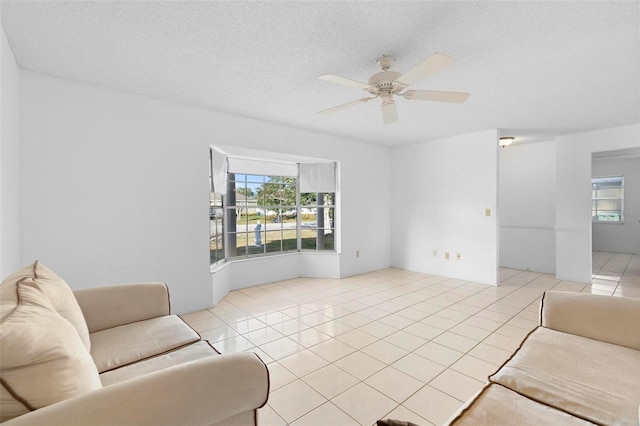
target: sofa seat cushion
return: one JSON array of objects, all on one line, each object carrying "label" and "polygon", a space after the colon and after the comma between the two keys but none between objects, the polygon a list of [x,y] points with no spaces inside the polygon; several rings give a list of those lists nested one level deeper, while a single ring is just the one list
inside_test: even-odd
[{"label": "sofa seat cushion", "polygon": [[50,302],[32,278],[24,278],[16,284],[17,298],[17,306],[0,321],[0,422],[70,398],[82,395],[101,388],[101,384],[95,364],[74,327],[56,311]]},{"label": "sofa seat cushion", "polygon": [[598,424],[638,424],[638,403],[640,396],[640,352],[632,349],[557,331],[538,326],[525,340],[521,346],[504,366],[489,379],[532,399],[555,407],[574,415]]},{"label": "sofa seat cushion", "polygon": [[594,425],[592,423],[522,396],[498,384],[489,384],[464,405],[450,420],[448,425],[457,426],[470,425],[468,426],[509,424],[522,426],[527,425],[535,426],[542,425]]},{"label": "sofa seat cushion", "polygon": [[25,267],[4,279],[0,285],[0,300],[2,300],[2,307],[0,310],[0,318],[6,316],[11,310],[11,303],[14,307],[17,303],[17,292],[16,290],[17,282],[24,278],[30,278],[34,281],[49,300],[54,309],[74,326],[87,350],[90,350],[90,340],[88,328],[82,311],[69,285],[60,277],[51,270],[36,260],[33,264]]},{"label": "sofa seat cushion", "polygon": [[200,336],[176,315],[168,315],[124,325],[96,332],[91,334],[91,354],[100,373],[107,371],[158,355],[177,348],[200,340]]},{"label": "sofa seat cushion", "polygon": [[159,371],[172,366],[204,358],[206,357],[219,355],[212,346],[205,341],[200,341],[166,353],[115,369],[102,373],[100,377],[103,387],[153,372]]}]

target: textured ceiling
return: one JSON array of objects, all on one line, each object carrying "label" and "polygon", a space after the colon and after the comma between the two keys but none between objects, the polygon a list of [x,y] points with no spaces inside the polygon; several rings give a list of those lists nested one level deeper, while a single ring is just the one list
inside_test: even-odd
[{"label": "textured ceiling", "polygon": [[[638,1],[584,1],[368,2],[362,1],[264,2],[57,1],[2,1],[2,22],[19,67],[36,72],[332,134],[390,147],[498,127],[525,140],[640,122],[640,14]],[[436,51],[453,57],[453,65],[411,86],[415,89],[467,91],[472,94],[464,105],[397,99],[399,122],[383,125],[377,100],[330,115],[318,115],[317,111],[363,97],[364,92],[318,80],[319,75],[330,73],[365,82],[378,68],[375,59],[383,54],[397,58],[393,69],[403,73]]]}]

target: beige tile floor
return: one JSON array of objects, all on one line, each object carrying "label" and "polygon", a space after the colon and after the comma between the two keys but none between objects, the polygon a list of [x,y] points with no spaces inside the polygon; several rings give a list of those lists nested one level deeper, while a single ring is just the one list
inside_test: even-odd
[{"label": "beige tile floor", "polygon": [[537,325],[539,298],[547,289],[583,292],[640,298],[640,256],[599,252],[593,254],[593,285],[557,280],[552,275],[502,268],[498,287],[395,269],[387,269],[342,279],[295,279],[231,292],[214,308],[183,315],[184,319],[221,352],[254,351],[267,363],[271,377],[271,390],[268,404],[259,411],[259,426],[302,425],[344,426],[351,425],[373,425],[379,418],[396,418],[425,426],[442,424],[470,397],[483,387],[487,377],[506,360],[526,334]]}]

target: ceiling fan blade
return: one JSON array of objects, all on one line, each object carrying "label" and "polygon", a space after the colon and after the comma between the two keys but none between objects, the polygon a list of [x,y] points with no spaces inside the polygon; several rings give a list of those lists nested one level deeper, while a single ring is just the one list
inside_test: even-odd
[{"label": "ceiling fan blade", "polygon": [[465,92],[439,91],[423,90],[411,90],[403,93],[405,98],[411,100],[418,100],[442,102],[459,103],[465,102],[469,95],[469,93]]},{"label": "ceiling fan blade", "polygon": [[386,125],[397,121],[398,119],[397,111],[395,101],[389,101],[387,102],[383,102],[381,107],[383,117],[383,121]]},{"label": "ceiling fan blade", "polygon": [[436,53],[431,55],[426,59],[415,67],[398,78],[395,81],[405,86],[408,86],[417,81],[444,68],[452,63],[453,59],[448,56],[443,54]]},{"label": "ceiling fan blade", "polygon": [[317,77],[321,80],[354,88],[368,90],[369,86],[368,84],[353,80],[345,78],[330,74],[326,74],[319,77]]},{"label": "ceiling fan blade", "polygon": [[353,101],[337,106],[318,112],[320,114],[327,114],[335,112],[357,105],[361,103],[365,103],[374,98],[363,98]]}]

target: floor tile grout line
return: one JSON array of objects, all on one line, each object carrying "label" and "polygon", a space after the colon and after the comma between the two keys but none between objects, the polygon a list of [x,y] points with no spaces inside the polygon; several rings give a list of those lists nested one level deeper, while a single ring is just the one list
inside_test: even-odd
[{"label": "floor tile grout line", "polygon": [[[615,295],[620,287],[623,279],[627,270],[633,259],[636,254],[629,254],[629,258],[626,263],[625,267],[620,276],[616,281],[617,281],[616,285],[610,295]],[[607,252],[594,252],[594,256],[604,253],[608,253],[609,255],[606,261],[600,266],[596,272],[592,272],[592,279],[599,275],[605,275],[601,273],[604,267],[606,267],[608,263],[612,260],[615,255],[621,253]]]},{"label": "floor tile grout line", "polygon": [[630,262],[631,262],[632,256],[629,256],[629,259],[626,264],[624,270],[621,275],[620,280],[618,280],[618,282],[615,289],[614,288],[613,294],[615,294],[620,286],[622,281],[622,277],[624,277],[626,271],[629,266]]},{"label": "floor tile grout line", "polygon": [[[406,326],[400,329],[397,331],[404,330],[411,325],[412,325],[425,319],[432,316],[437,315],[437,313],[450,309],[451,306],[457,303],[459,303],[475,295],[480,293],[487,288],[485,287],[486,288],[481,288],[477,289],[477,291],[462,299],[449,305],[444,307],[436,312],[427,316],[421,320],[414,321],[413,323]],[[451,328],[452,328],[460,324],[465,321],[471,317],[476,314],[471,314],[473,315],[468,315],[464,320],[460,321],[459,321],[453,326],[441,333],[439,335],[451,330]],[[397,313],[397,311],[396,311],[378,319],[378,320],[372,320],[363,325],[359,327],[355,327],[354,329],[358,329],[367,324],[377,321],[383,318],[388,317]],[[511,316],[512,317],[501,325],[504,325],[512,319],[514,318],[522,312],[522,311],[527,308],[525,307],[517,313]],[[497,300],[492,304],[494,304],[498,302],[506,297],[514,291],[518,291],[515,288],[513,291],[507,294],[506,294]],[[521,288],[525,286],[535,280],[535,278],[533,278],[521,286],[518,286],[518,288]],[[457,335],[459,335],[463,337],[468,338],[468,336],[464,336],[457,333],[453,331],[450,331],[453,333]],[[245,334],[247,334],[247,332],[243,333],[239,333],[239,335],[243,336],[246,340]],[[444,291],[440,293],[439,292],[438,296],[446,293],[449,291]],[[453,288],[458,288],[465,284],[461,282],[461,284]],[[422,303],[422,302],[418,302],[414,304],[409,306],[414,306],[417,304]],[[297,333],[295,332],[284,336],[286,337],[290,336],[292,334]],[[382,340],[376,336],[371,336],[379,340]],[[267,324],[266,327],[262,327],[259,329],[263,329],[269,327]],[[358,350],[365,348],[363,347],[361,348],[354,348]],[[252,344],[254,343],[250,340],[246,339]],[[364,346],[366,347],[376,342],[372,342],[371,344]],[[362,331],[362,332],[371,335],[368,333],[365,332],[367,331]],[[428,341],[434,340],[432,339],[428,339]],[[316,326],[311,326],[312,329]],[[423,302],[426,302],[426,298]],[[372,307],[376,305],[373,305],[369,307]],[[353,313],[357,313],[359,311],[357,311]],[[482,342],[482,340],[478,343],[478,344]],[[418,291],[417,289],[413,292]],[[429,299],[433,298],[434,297],[430,297]],[[256,330],[251,330],[254,331],[258,331]],[[436,337],[438,336],[434,336],[434,338]],[[255,347],[259,347],[259,345]],[[335,338],[336,336],[332,337]],[[391,299],[392,300],[396,298]],[[367,308],[362,309],[363,310]],[[254,315],[253,318],[255,318]]]},{"label": "floor tile grout line", "polygon": [[[400,403],[401,407],[405,405],[403,404],[416,394],[427,386],[430,386],[430,382],[431,383],[443,374],[451,369],[453,364],[451,364],[451,365],[447,367],[417,390]],[[463,356],[467,356],[467,355],[472,357],[474,356],[469,353],[474,349],[480,345],[486,338],[479,342],[471,348],[465,352]],[[510,319],[503,323],[503,325],[504,325],[512,319],[514,318],[521,313],[527,308],[525,307],[516,314],[513,315]],[[457,397],[441,390],[442,389],[434,388],[441,392],[459,401],[460,401]],[[456,370],[452,370],[455,371],[459,374],[464,375],[464,376],[477,381],[478,380],[464,373],[460,372]],[[532,282],[536,279],[534,278],[526,283],[522,286],[520,287],[523,287]],[[427,343],[433,341],[433,339],[429,339]],[[483,387],[488,381],[488,380],[485,382],[483,382]],[[506,295],[501,298],[498,301],[507,296],[508,295]],[[465,337],[469,338],[467,336],[463,336],[461,337]],[[487,362],[489,361],[483,360],[481,360]],[[464,403],[464,400],[460,402]],[[454,332],[453,332],[451,333],[458,334]],[[457,323],[460,324],[461,322]],[[492,332],[490,335],[493,334]],[[421,355],[416,354],[419,356]],[[459,359],[462,358],[461,356]],[[416,351],[411,352],[412,353]],[[451,329],[447,330],[448,331]],[[489,337],[488,335],[487,338]],[[454,348],[449,348],[452,349]]]},{"label": "floor tile grout line", "polygon": [[[449,366],[444,368],[441,372],[432,378],[422,386],[413,393],[406,398],[400,403],[399,402],[399,406],[403,406],[404,402],[405,402],[414,395],[425,387],[428,386],[435,380],[440,376],[450,369],[451,369],[451,366]],[[472,350],[480,344],[484,342],[485,338],[479,342],[467,351],[465,352],[463,356],[467,355],[473,357],[470,353]],[[382,370],[377,370],[377,371],[373,373],[366,378],[361,380],[358,378],[361,381],[358,383],[363,383],[368,386],[369,386],[365,381],[371,377],[376,374]],[[457,370],[453,370],[457,373],[476,381],[478,381],[477,379]],[[445,394],[459,401],[460,401],[458,398],[453,395],[452,395],[437,388],[434,388]],[[520,311],[516,314],[513,315],[510,319],[503,323],[503,325],[505,324],[522,312],[527,308],[525,307]],[[404,358],[415,351],[416,350],[412,351],[411,351],[395,361],[398,361]],[[375,342],[361,348],[361,349],[357,349],[356,352],[361,352],[361,350],[375,343]],[[345,390],[344,391],[334,397],[334,398],[340,395],[350,389],[357,385],[355,385]],[[336,365],[337,368],[339,368],[346,373],[349,374],[346,370],[341,369],[340,367]],[[433,339],[428,339],[426,343],[425,344],[433,341]],[[386,364],[387,366],[388,367],[395,368],[390,364]],[[525,285],[531,282],[536,279],[532,279],[527,283]],[[442,333],[438,334],[438,336],[444,333],[445,332],[449,330],[446,330]],[[449,306],[442,309],[443,310],[449,308],[451,305]],[[302,378],[297,378],[299,379],[304,381],[304,379]],[[436,313],[433,314],[428,316],[430,316],[437,314]],[[467,298],[472,296],[473,295],[469,295]],[[453,333],[459,335],[458,333],[452,332]],[[461,322],[456,323],[460,325]],[[465,337],[469,337],[460,335],[460,336]],[[366,353],[362,352],[366,355],[368,355]],[[417,354],[415,355],[419,356],[421,355]],[[486,362],[488,362],[485,360],[481,360]],[[483,383],[484,386],[487,383]],[[437,336],[434,336],[434,338],[437,337]],[[414,322],[418,322],[420,321],[416,321]],[[377,340],[381,340],[383,339],[379,339]],[[338,361],[334,361],[334,363],[336,362]],[[318,370],[314,370],[314,372],[316,371]],[[398,402],[396,401],[394,400],[394,402]],[[393,409],[395,410],[397,407]],[[505,296],[502,297],[506,297],[506,294]],[[493,334],[492,332],[490,335]],[[479,292],[474,293],[475,294]],[[425,345],[420,346],[421,347]],[[443,294],[445,293],[440,293]],[[460,302],[455,302],[458,303]],[[487,338],[489,337],[488,335]],[[502,348],[497,348],[500,349]]]}]

